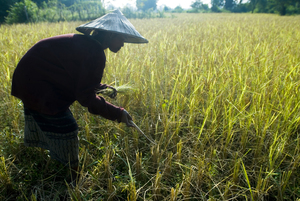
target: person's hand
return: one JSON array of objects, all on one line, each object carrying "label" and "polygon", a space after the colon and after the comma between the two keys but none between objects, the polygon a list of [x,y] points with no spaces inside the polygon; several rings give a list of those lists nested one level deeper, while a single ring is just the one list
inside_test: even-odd
[{"label": "person's hand", "polygon": [[111,97],[109,98],[115,98],[117,95],[117,91],[114,87],[110,86],[107,87],[113,90],[113,92],[107,96]]},{"label": "person's hand", "polygon": [[132,118],[126,110],[125,109],[122,111],[121,118],[121,122],[124,123],[129,127],[133,127],[135,125],[131,124]]}]

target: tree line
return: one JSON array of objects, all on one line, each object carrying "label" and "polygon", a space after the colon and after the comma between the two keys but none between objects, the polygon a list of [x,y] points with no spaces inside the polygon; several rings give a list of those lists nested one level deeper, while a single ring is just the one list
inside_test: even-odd
[{"label": "tree line", "polygon": [[[106,13],[104,6],[104,0],[0,0],[0,23],[18,23],[44,21],[54,22],[56,21],[87,20],[94,19]],[[166,6],[161,10],[157,9],[157,0],[136,0],[136,5],[137,11],[133,10],[132,8],[126,7],[122,9],[125,16],[129,18],[139,18],[164,17],[164,12],[173,12],[177,13],[184,12],[192,13],[205,12],[230,12],[269,13],[276,13],[282,15],[287,15],[300,14],[300,0],[211,0],[211,6],[202,2],[202,0],[196,0],[192,2],[191,9],[185,10],[179,6],[173,9],[169,8]]]},{"label": "tree line", "polygon": [[1,0],[0,5],[0,23],[4,22],[9,24],[14,23],[34,22],[43,21],[54,22],[58,21],[75,20],[87,20],[94,19],[106,13],[102,1],[96,0]]},{"label": "tree line", "polygon": [[[186,12],[239,12],[262,13],[276,13],[282,15],[290,14],[288,15],[296,14],[300,14],[300,0],[211,0],[211,8],[208,4],[204,4],[202,0],[196,0],[192,2],[191,7],[192,9],[187,10]],[[157,8],[157,0],[136,0],[136,7],[140,10],[146,11],[150,9],[155,11]],[[170,9],[166,5],[162,11],[171,12],[184,12],[184,9],[178,6],[174,9]]]},{"label": "tree line", "polygon": [[[262,13],[276,13],[282,15],[287,15],[300,14],[300,0],[211,0],[211,10],[214,12],[221,12],[222,8],[228,11],[233,12],[241,12]],[[200,0],[196,0],[197,2],[201,2]]]}]

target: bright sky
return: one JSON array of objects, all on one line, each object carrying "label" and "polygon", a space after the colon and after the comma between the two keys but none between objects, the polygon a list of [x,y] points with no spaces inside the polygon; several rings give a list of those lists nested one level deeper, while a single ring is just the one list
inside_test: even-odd
[{"label": "bright sky", "polygon": [[[190,5],[196,0],[158,0],[157,5],[158,8],[163,5],[165,5],[171,8],[175,8],[176,6],[180,6],[183,8],[190,8]],[[105,6],[107,6],[110,4],[114,5],[116,7],[123,7],[127,4],[129,4],[135,7],[136,3],[136,0],[104,0]],[[201,1],[205,4],[210,4],[211,0],[203,0]]]}]

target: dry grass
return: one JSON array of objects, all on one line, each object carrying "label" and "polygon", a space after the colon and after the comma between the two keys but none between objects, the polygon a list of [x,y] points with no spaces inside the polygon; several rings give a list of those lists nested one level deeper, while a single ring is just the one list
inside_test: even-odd
[{"label": "dry grass", "polygon": [[300,174],[299,170],[300,150],[299,132],[300,108],[299,100],[300,68],[300,17],[281,17],[273,15],[225,14],[182,14],[175,18],[136,20],[131,20],[140,33],[151,42],[145,45],[137,45],[127,44],[117,55],[107,51],[107,65],[103,82],[114,86],[131,85],[135,90],[129,94],[120,94],[116,100],[110,100],[115,104],[126,108],[133,117],[136,124],[149,136],[156,141],[157,145],[152,144],[135,130],[101,118],[91,115],[76,102],[71,108],[81,129],[79,134],[81,146],[80,153],[81,167],[83,176],[77,187],[73,189],[67,186],[61,178],[64,173],[60,165],[51,160],[47,172],[41,172],[49,158],[45,155],[37,155],[37,149],[25,148],[21,145],[23,132],[22,104],[16,99],[10,96],[11,77],[16,64],[27,49],[40,39],[59,34],[74,32],[74,28],[81,23],[67,23],[0,26],[1,91],[0,98],[2,123],[0,137],[1,155],[0,200],[57,200],[67,197],[77,200],[230,200],[297,200],[300,196]]}]

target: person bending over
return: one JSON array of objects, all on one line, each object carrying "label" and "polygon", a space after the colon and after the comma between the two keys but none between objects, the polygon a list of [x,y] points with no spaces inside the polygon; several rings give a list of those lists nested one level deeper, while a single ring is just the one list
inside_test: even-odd
[{"label": "person bending over", "polygon": [[106,61],[104,50],[108,48],[116,54],[123,46],[124,42],[131,43],[147,43],[148,41],[139,34],[128,20],[123,15],[119,10],[115,11],[95,20],[75,28],[83,34],[68,34],[51,37],[41,40],[28,50],[17,65],[13,75],[11,94],[16,97],[22,100],[24,107],[25,120],[24,139],[25,146],[36,147],[49,150],[51,158],[55,159],[64,164],[69,164],[74,172],[78,171],[79,159],[78,126],[69,108],[74,101],[78,101],[82,106],[87,107],[90,113],[101,116],[107,119],[124,123],[128,126],[132,126],[130,122],[132,118],[125,109],[114,105],[108,102],[102,97],[97,95],[97,91],[108,87],[114,89],[113,98],[116,94],[116,90],[112,87],[101,83]]}]

